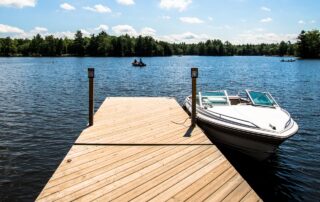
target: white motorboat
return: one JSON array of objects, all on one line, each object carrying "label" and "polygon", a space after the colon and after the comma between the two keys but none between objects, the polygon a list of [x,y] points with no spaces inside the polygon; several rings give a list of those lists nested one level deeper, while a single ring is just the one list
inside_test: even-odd
[{"label": "white motorboat", "polygon": [[[196,99],[197,102],[196,107],[197,114],[196,115],[199,126],[215,141],[239,151],[260,160],[265,159],[275,152],[275,151],[280,144],[298,131],[298,124],[293,120],[288,112],[280,107],[270,93],[246,90],[245,96],[235,95],[237,96],[229,96],[226,90],[222,91],[199,92]],[[186,98],[184,105],[190,114],[191,112],[191,96]]]}]

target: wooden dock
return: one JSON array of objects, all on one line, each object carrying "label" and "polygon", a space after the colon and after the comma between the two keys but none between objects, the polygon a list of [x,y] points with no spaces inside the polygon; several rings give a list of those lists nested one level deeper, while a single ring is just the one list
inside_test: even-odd
[{"label": "wooden dock", "polygon": [[257,195],[217,148],[198,127],[190,128],[190,120],[179,104],[172,98],[107,98],[95,114],[93,126],[85,129],[80,135],[38,197],[36,201],[70,201],[75,200],[86,201],[175,201],[262,201]]}]

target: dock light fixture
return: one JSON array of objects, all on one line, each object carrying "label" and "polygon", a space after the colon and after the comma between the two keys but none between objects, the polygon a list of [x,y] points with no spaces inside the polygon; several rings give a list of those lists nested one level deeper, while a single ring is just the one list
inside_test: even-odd
[{"label": "dock light fixture", "polygon": [[191,78],[198,78],[198,68],[191,68]]},{"label": "dock light fixture", "polygon": [[192,103],[191,120],[191,126],[194,127],[195,127],[196,119],[196,80],[198,77],[198,68],[191,68],[192,87]]},{"label": "dock light fixture", "polygon": [[94,78],[94,68],[88,68],[88,78]]}]

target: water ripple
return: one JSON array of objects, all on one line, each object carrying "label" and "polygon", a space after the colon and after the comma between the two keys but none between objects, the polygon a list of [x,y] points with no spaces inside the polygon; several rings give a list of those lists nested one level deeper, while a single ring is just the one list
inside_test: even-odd
[{"label": "water ripple", "polygon": [[265,201],[318,201],[320,197],[319,189],[320,183],[320,137],[319,133],[320,97],[319,91],[320,75],[320,61],[299,61],[295,63],[279,63],[279,57],[156,57],[143,59],[149,65],[145,68],[134,68],[130,65],[133,58],[0,58],[0,176],[0,201],[33,201],[68,151],[70,147],[87,123],[87,67],[91,66],[96,68],[95,91],[95,108],[96,110],[107,96],[174,96],[181,104],[190,91],[190,67],[195,66],[199,67],[198,89],[204,90],[221,89],[227,89],[234,93],[244,89],[269,90],[274,96],[280,105],[287,109],[299,124],[300,128],[298,134],[285,142],[280,146],[276,154],[265,162],[259,163],[238,154],[233,153],[224,148],[222,150],[250,184]]}]

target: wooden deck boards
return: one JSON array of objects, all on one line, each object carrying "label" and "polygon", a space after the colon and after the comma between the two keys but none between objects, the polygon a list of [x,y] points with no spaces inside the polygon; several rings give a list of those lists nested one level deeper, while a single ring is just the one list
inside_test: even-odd
[{"label": "wooden deck boards", "polygon": [[170,98],[107,98],[96,113],[93,126],[84,130],[80,135],[64,159],[38,197],[36,201],[70,201],[74,200],[83,201],[168,201],[256,201],[261,200],[257,195],[217,148],[198,127],[190,128],[190,119],[174,99]]}]

